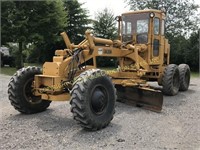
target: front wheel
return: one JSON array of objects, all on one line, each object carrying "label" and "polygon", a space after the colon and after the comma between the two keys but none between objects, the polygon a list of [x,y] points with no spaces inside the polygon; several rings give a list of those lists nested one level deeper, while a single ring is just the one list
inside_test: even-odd
[{"label": "front wheel", "polygon": [[98,130],[103,128],[107,126],[113,118],[114,112],[115,112],[116,90],[111,80],[105,73],[105,72],[99,69],[93,69],[84,72],[78,77],[74,83],[71,93],[71,98],[70,102],[71,106],[71,111],[73,114],[75,120],[84,128],[88,130]]},{"label": "front wheel", "polygon": [[50,105],[51,101],[43,100],[42,100],[40,96],[35,96],[33,93],[33,86],[34,76],[37,74],[41,74],[41,69],[37,67],[26,67],[28,68],[23,68],[17,71],[14,75],[10,80],[8,87],[8,91],[9,99],[11,103],[12,106],[21,113],[30,114],[41,112],[45,110]]}]

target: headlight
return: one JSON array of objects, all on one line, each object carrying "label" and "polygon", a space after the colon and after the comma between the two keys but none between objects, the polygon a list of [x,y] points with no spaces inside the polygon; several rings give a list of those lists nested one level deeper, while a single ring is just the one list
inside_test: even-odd
[{"label": "headlight", "polygon": [[152,12],[150,14],[151,19],[152,18],[156,15]]}]

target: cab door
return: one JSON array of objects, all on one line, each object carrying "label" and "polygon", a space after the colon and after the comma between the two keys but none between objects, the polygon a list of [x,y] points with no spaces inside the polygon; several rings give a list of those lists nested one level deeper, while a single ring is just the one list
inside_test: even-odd
[{"label": "cab door", "polygon": [[158,57],[159,56],[159,52],[160,40],[160,19],[157,17],[155,17],[154,20],[154,33],[153,48],[153,57]]},{"label": "cab door", "polygon": [[153,31],[152,35],[153,33],[152,38],[152,51],[151,55],[152,61],[151,59],[152,64],[159,65],[160,63],[160,49],[161,43],[160,24],[161,24],[160,19],[158,16],[155,16],[153,19]]}]

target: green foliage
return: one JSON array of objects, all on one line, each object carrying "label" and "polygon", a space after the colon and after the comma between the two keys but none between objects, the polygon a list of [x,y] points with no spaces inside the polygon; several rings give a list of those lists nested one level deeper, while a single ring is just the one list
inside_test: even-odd
[{"label": "green foliage", "polygon": [[192,71],[198,71],[199,69],[199,33],[194,31],[188,39],[181,35],[175,37],[169,34],[167,35],[169,39],[171,49],[170,52],[170,63],[178,64],[185,63],[189,65]]},{"label": "green foliage", "polygon": [[13,30],[8,31],[8,29],[11,29],[13,25],[11,20],[13,20],[12,18],[12,14],[15,7],[15,6],[14,2],[8,1],[6,2],[1,2],[1,35],[2,39],[1,40],[1,44],[3,45],[7,44],[5,43],[10,41],[11,43],[13,40],[12,34]]},{"label": "green foliage", "polygon": [[194,0],[161,0],[163,1],[155,0],[139,0],[141,1],[135,0],[126,0],[128,4],[131,8],[133,10],[142,10],[148,8],[148,9],[152,9],[165,10],[166,14],[166,28],[167,32],[173,35],[182,34],[182,35],[187,34],[188,31],[194,31],[198,29],[197,26],[200,22],[199,23],[200,19],[199,16],[197,14],[197,9],[200,7],[194,3]]},{"label": "green foliage", "polygon": [[[93,20],[93,28],[95,35],[96,36],[101,38],[112,39],[116,39],[117,35],[116,21],[115,18],[114,13],[110,10],[106,8],[101,11],[97,12],[95,16],[95,20]],[[116,58],[106,57],[97,57],[97,66],[100,67],[111,67],[116,66],[116,62],[117,60]]]},{"label": "green foliage", "polygon": [[174,37],[173,36],[168,34],[169,41],[170,45],[170,63],[180,64],[182,63],[186,63],[186,59],[185,54],[187,52],[188,48],[189,41],[183,36],[181,35]]},{"label": "green foliage", "polygon": [[115,39],[117,36],[117,32],[116,23],[117,23],[115,19],[114,13],[110,10],[106,8],[101,11],[96,13],[95,18],[95,20],[93,22],[93,29],[95,33],[95,36],[102,37],[100,38]]},{"label": "green foliage", "polygon": [[76,0],[64,0],[64,6],[65,10],[67,13],[68,23],[66,28],[65,29],[71,41],[72,42],[77,44],[83,40],[84,39],[85,31],[89,28],[88,25],[90,22],[90,20],[88,18],[88,12],[87,10],[82,8],[82,4],[80,3]]},{"label": "green foliage", "polygon": [[200,54],[199,55],[200,51],[200,47],[199,43],[200,37],[199,39],[200,35],[199,34],[200,30],[197,34],[197,32],[192,33],[189,39],[189,45],[187,51],[185,53],[185,58],[187,63],[191,66],[192,70],[197,71],[199,70],[200,72],[199,68],[199,64],[200,66],[199,62],[200,62],[199,58]]},{"label": "green foliage", "polygon": [[[40,1],[34,2],[35,4],[31,11],[31,19],[29,23],[27,23],[31,26],[29,28],[32,34],[30,37],[32,40],[33,38],[36,43],[42,43],[40,44],[49,43],[54,43],[58,41],[60,36],[59,34],[64,28],[67,24],[66,13],[64,10],[63,6],[63,2],[61,0],[58,0],[54,1]],[[29,1],[27,5],[31,5]]]},{"label": "green foliage", "polygon": [[64,10],[63,3],[61,0],[53,1],[47,0],[45,1],[5,1],[1,2],[2,4],[2,16],[1,14],[2,25],[1,29],[2,33],[2,39],[4,39],[2,43],[3,45],[7,42],[11,42],[18,43],[19,50],[18,51],[16,57],[17,66],[18,68],[22,67],[22,51],[26,46],[29,42],[36,45],[41,47],[40,51],[39,56],[48,56],[48,51],[44,48],[51,47],[46,45],[52,45],[59,40],[59,34],[62,29],[62,32],[66,24],[66,13]]}]

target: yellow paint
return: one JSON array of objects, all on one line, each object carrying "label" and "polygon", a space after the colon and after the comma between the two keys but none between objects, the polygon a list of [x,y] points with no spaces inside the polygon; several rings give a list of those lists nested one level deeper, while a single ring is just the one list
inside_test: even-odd
[{"label": "yellow paint", "polygon": [[[75,70],[77,71],[75,77],[86,70],[93,68],[96,68],[96,56],[111,57],[117,57],[119,61],[119,69],[116,71],[109,71],[105,72],[110,75],[112,78],[113,83],[118,84],[125,86],[139,86],[142,84],[146,84],[147,80],[151,78],[155,79],[160,82],[165,67],[169,62],[170,46],[165,36],[160,34],[156,35],[154,33],[154,19],[156,17],[160,19],[160,31],[162,26],[162,22],[165,18],[164,12],[157,10],[142,10],[138,11],[124,13],[118,17],[118,30],[119,34],[118,39],[113,41],[109,39],[98,38],[93,36],[88,29],[85,33],[85,39],[77,45],[71,43],[68,36],[65,32],[61,33],[61,34],[66,45],[67,49],[61,50],[56,50],[53,58],[53,62],[45,62],[43,66],[43,75],[36,75],[34,81],[34,92],[36,96],[41,95],[42,99],[50,100],[55,101],[65,101],[70,99],[70,94],[63,88],[71,88],[73,82],[68,79],[69,72]],[[121,28],[122,24],[123,16],[129,16],[143,13],[153,13],[155,14],[154,18],[148,17],[149,19],[148,42],[143,44],[137,43],[137,35],[135,32],[132,36],[132,41],[126,42],[123,41],[122,33]],[[153,56],[153,39],[159,40],[159,56]],[[73,62],[73,69],[71,65],[73,58],[73,50],[83,50],[77,55],[79,62]],[[83,64],[89,59],[93,59],[93,66],[87,66],[79,70],[78,65]],[[63,84],[64,82],[70,84]],[[166,60],[164,63],[164,59]],[[46,91],[44,90],[46,87]]]}]

